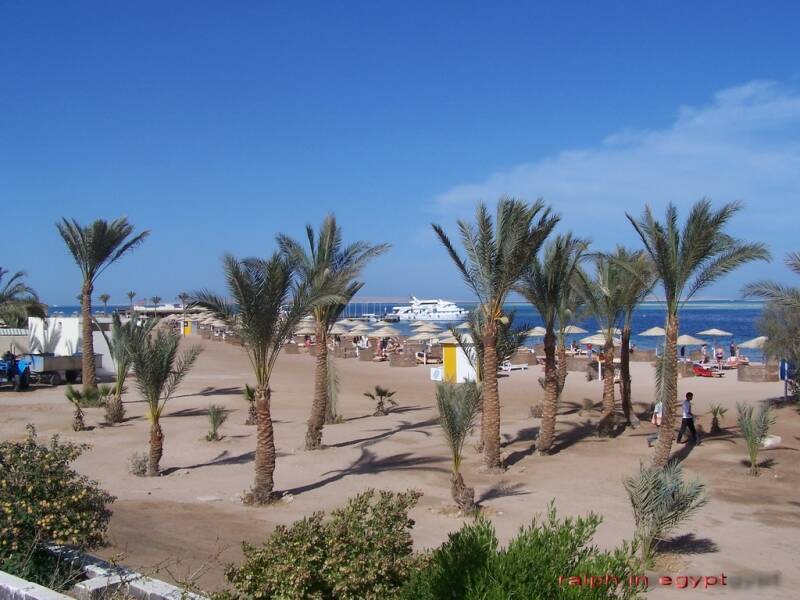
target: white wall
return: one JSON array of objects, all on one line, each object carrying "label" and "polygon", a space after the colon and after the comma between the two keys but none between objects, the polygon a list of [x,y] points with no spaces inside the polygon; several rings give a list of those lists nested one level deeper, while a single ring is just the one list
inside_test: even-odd
[{"label": "white wall", "polygon": [[[81,351],[82,342],[81,331],[81,321],[79,317],[49,317],[45,319],[29,317],[28,321],[29,341],[30,352],[34,353],[51,352],[57,356],[69,356]],[[102,370],[107,371],[114,369],[108,346],[103,335],[100,331],[93,331],[94,353],[102,356]],[[109,317],[96,317],[101,324],[111,322]]]},{"label": "white wall", "polygon": [[[462,383],[468,380],[475,381],[477,380],[477,375],[475,370],[471,364],[469,358],[461,346],[456,346],[456,383]],[[469,351],[474,354],[474,349],[470,346]]]}]

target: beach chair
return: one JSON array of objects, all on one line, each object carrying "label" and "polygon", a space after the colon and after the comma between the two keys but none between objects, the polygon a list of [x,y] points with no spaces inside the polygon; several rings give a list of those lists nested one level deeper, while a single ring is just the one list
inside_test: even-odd
[{"label": "beach chair", "polygon": [[502,372],[507,372],[509,373],[515,370],[527,370],[528,366],[527,364],[513,364],[508,359],[502,363],[501,368]]},{"label": "beach chair", "polygon": [[703,377],[722,377],[725,373],[721,371],[715,371],[711,369],[698,364],[693,365],[694,376]]}]

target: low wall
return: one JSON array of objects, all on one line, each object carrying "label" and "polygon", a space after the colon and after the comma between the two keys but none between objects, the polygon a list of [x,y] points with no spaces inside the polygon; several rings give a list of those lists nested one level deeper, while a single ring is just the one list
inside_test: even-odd
[{"label": "low wall", "polygon": [[49,551],[57,555],[66,563],[81,569],[85,579],[77,583],[67,595],[55,591],[0,571],[0,600],[101,600],[118,594],[122,598],[129,598],[137,600],[207,600],[206,598],[162,581],[150,578],[144,575],[125,568],[112,565],[96,557],[71,549],[53,545]]},{"label": "low wall", "polygon": [[576,371],[585,373],[590,362],[586,356],[576,356],[572,357],[568,356],[566,363],[567,367],[567,371]]},{"label": "low wall", "polygon": [[655,350],[641,350],[637,349],[637,350],[629,355],[630,359],[630,362],[652,362],[656,360],[656,355]]},{"label": "low wall", "polygon": [[371,362],[374,356],[374,351],[371,347],[369,348],[360,348],[358,356],[359,361]]},{"label": "low wall", "polygon": [[678,362],[678,374],[682,377],[694,377],[695,375],[693,368],[693,363],[689,362]]},{"label": "low wall", "polygon": [[779,367],[777,363],[769,363],[765,364],[758,364],[742,365],[737,368],[737,378],[739,381],[752,382],[776,382],[780,380],[779,373]]}]

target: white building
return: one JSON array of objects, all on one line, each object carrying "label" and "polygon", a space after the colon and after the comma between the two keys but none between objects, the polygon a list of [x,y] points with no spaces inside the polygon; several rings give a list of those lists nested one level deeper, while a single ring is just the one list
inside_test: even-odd
[{"label": "white building", "polygon": [[[51,353],[57,356],[69,356],[81,351],[82,346],[81,323],[81,317],[56,316],[44,319],[32,317],[28,318],[28,346],[27,351],[31,353]],[[102,358],[100,370],[109,370],[113,368],[113,363],[108,346],[102,332],[94,324],[93,331],[94,352]],[[98,323],[107,333],[110,328],[111,317],[103,316],[94,316]]]}]

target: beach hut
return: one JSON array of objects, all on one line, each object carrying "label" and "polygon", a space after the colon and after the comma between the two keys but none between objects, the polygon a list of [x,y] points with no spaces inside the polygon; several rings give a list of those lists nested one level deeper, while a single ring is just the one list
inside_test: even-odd
[{"label": "beach hut", "polygon": [[477,375],[467,352],[471,353],[474,360],[474,349],[471,343],[473,338],[468,334],[464,334],[462,337],[467,350],[460,345],[455,337],[451,336],[441,340],[443,365],[441,367],[442,379],[447,382],[456,383],[462,383],[468,380],[474,381],[477,380]]}]

